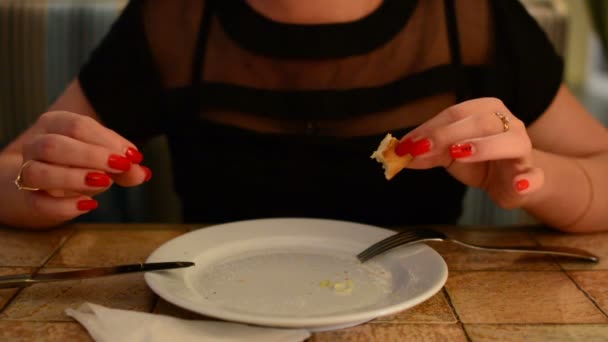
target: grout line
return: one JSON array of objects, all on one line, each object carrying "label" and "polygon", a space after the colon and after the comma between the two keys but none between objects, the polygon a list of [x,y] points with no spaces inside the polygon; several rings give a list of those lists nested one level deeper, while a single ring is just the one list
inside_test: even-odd
[{"label": "grout line", "polygon": [[468,341],[472,341],[472,340],[468,333],[464,324],[461,320],[457,311],[452,301],[452,299],[447,289],[448,288],[444,286],[444,291],[446,299],[455,316],[457,320],[457,324],[459,325]]},{"label": "grout line", "polygon": [[[583,293],[585,297],[589,299],[598,310],[607,318],[608,318],[608,312],[605,311],[589,293],[578,284],[574,279],[567,269],[565,269],[563,265],[559,262],[556,260],[556,262],[559,268],[571,282],[575,285],[577,289]],[[581,270],[584,271],[592,272],[595,270],[599,270],[597,269],[593,269],[591,270]],[[571,270],[575,272],[578,270]],[[557,259],[556,257],[552,256],[555,259]]]},{"label": "grout line", "polygon": [[[365,324],[374,324],[397,325],[408,325],[406,324],[415,325],[449,325],[456,324],[459,322],[433,321],[422,321],[424,320],[418,321],[413,320],[411,321],[378,321],[374,319],[374,320],[366,322]],[[411,308],[409,309],[405,309],[405,311],[413,309]]]},{"label": "grout line", "polygon": [[[563,265],[556,256],[551,255],[550,257],[554,260],[554,262],[570,281],[575,285],[577,289],[583,293],[585,297],[589,299],[593,304],[604,316],[608,318],[608,313],[598,304],[596,300],[576,282],[567,269],[565,269]],[[543,246],[538,238],[537,234],[530,234],[532,239],[540,246]],[[603,269],[594,269],[590,270],[582,270],[587,271],[593,272],[595,270],[600,271]],[[578,270],[570,270],[575,272]]]},{"label": "grout line", "polygon": [[[535,243],[537,247],[543,247],[542,243],[541,242],[538,238],[538,234],[537,234],[533,232],[528,232],[527,234],[530,239]],[[559,259],[557,256],[553,255],[547,255],[551,260],[553,264],[557,266],[560,270],[564,270],[561,263],[560,264]]]},{"label": "grout line", "polygon": [[56,255],[71,238],[75,235],[76,231],[76,229],[72,229],[70,233],[66,234],[51,253],[44,259],[42,263],[39,267],[33,274],[34,275],[35,275]]},{"label": "grout line", "polygon": [[152,306],[151,311],[148,313],[154,313],[154,312],[158,305],[160,301],[160,296],[157,295],[155,294],[154,293],[155,297],[154,302]]},{"label": "grout line", "polygon": [[[608,324],[599,322],[593,323],[584,322],[568,323],[562,323],[554,322],[556,323],[528,322],[509,322],[505,323],[466,323],[461,325],[472,326],[543,326],[547,327],[558,326],[600,326],[604,327]],[[40,323],[67,323],[65,324],[74,323],[79,323],[74,320],[61,320],[55,319],[43,320],[39,319],[35,320],[27,319],[2,319],[0,322],[17,322]],[[439,325],[445,325],[458,324],[456,323],[446,323],[418,322],[412,323],[404,322],[402,323],[392,325],[422,325],[426,326]],[[367,322],[359,325],[358,326],[369,324],[379,324],[377,323]],[[390,325],[390,323],[382,323],[385,325]],[[230,321],[220,321],[221,322],[232,322]],[[139,312],[146,313],[143,311],[136,311]],[[354,326],[350,328],[356,327]]]},{"label": "grout line", "polygon": [[0,309],[0,321],[5,321],[2,317],[3,312],[6,310],[17,296],[24,288],[18,288],[10,298],[6,301],[5,305],[1,308]]},{"label": "grout line", "polygon": [[[70,232],[63,237],[56,246],[54,250],[45,258],[39,266],[33,267],[34,269],[31,274],[34,276],[54,257],[70,238],[74,235],[76,230],[72,228],[71,232]],[[26,287],[22,287],[17,290],[12,297],[7,300],[4,306],[0,311],[0,316],[5,310],[11,306],[15,299]]]},{"label": "grout line", "polygon": [[563,272],[574,284],[593,304],[601,313],[603,313],[606,318],[608,318],[608,312],[605,311],[590,294],[577,283],[568,271],[562,268]]},{"label": "grout line", "polygon": [[[537,270],[512,270],[490,269],[486,269],[488,270],[480,269],[469,270],[463,269],[451,269],[449,270],[453,272],[468,273],[504,273],[545,273],[550,272],[555,273],[559,273],[564,272],[560,269]],[[604,270],[597,270],[600,271],[606,271]]]},{"label": "grout line", "polygon": [[513,322],[509,322],[507,323],[467,323],[464,325],[471,326],[490,326],[494,327],[507,326],[516,326],[520,327],[525,326],[532,326],[530,327],[537,326],[550,327],[561,326],[600,326],[605,327],[607,323],[587,323],[583,322],[569,323],[557,323],[559,322],[551,323],[547,323],[525,322],[519,322],[521,323]]}]

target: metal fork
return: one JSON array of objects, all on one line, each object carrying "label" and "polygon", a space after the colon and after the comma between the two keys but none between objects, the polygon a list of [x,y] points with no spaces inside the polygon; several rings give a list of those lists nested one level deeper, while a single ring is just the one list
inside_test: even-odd
[{"label": "metal fork", "polygon": [[449,237],[443,233],[432,229],[414,229],[401,232],[384,239],[372,245],[357,255],[360,262],[364,262],[378,255],[396,247],[413,244],[426,241],[449,241],[467,247],[478,250],[523,253],[529,253],[551,255],[566,257],[597,263],[600,258],[586,251],[579,249],[567,247],[509,246],[510,247],[490,246],[476,245],[460,241]]}]

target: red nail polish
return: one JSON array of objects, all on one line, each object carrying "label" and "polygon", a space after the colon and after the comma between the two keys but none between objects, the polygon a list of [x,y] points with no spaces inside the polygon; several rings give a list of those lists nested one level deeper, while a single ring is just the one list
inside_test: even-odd
[{"label": "red nail polish", "polygon": [[522,179],[516,182],[516,188],[518,192],[520,192],[526,190],[529,186],[529,181],[526,179]]},{"label": "red nail polish", "polygon": [[90,186],[101,187],[105,187],[110,185],[110,178],[107,174],[103,173],[95,172],[91,172],[86,175],[85,179],[85,183]]},{"label": "red nail polish", "polygon": [[78,210],[85,211],[87,211],[95,209],[98,207],[98,203],[96,200],[92,199],[88,200],[84,200],[78,201],[77,206]]},{"label": "red nail polish", "polygon": [[424,138],[415,142],[410,153],[415,157],[425,153],[429,152],[431,147],[431,143],[429,139],[428,138]]},{"label": "red nail polish", "polygon": [[108,166],[114,169],[120,170],[122,171],[126,171],[130,170],[131,166],[131,161],[128,159],[119,155],[114,154],[109,157],[108,162]]},{"label": "red nail polish", "polygon": [[395,153],[399,156],[404,156],[411,153],[412,148],[414,144],[412,140],[413,139],[408,138],[408,139],[402,141],[398,143],[395,149]]},{"label": "red nail polish", "polygon": [[146,175],[144,181],[147,182],[151,179],[152,175],[152,171],[148,167],[139,165],[144,171]]},{"label": "red nail polish", "polygon": [[132,147],[128,147],[125,153],[126,158],[130,160],[133,163],[138,164],[142,162],[143,160],[143,154],[141,153],[136,149]]},{"label": "red nail polish", "polygon": [[451,146],[450,149],[450,153],[451,157],[455,159],[460,158],[471,156],[473,153],[473,145],[470,143],[466,143],[462,144],[456,144]]}]

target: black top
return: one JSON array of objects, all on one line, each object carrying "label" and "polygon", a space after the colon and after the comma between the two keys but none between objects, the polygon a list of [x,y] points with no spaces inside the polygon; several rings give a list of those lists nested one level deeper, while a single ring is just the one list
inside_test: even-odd
[{"label": "black top", "polygon": [[[562,62],[543,32],[517,0],[492,0],[495,46],[493,63],[486,65],[463,65],[454,2],[445,0],[445,19],[450,54],[448,62],[413,72],[399,71],[401,56],[411,52],[402,48],[407,37],[407,25],[417,8],[417,0],[386,0],[373,12],[360,20],[338,24],[304,25],[279,23],[262,16],[241,0],[207,1],[192,62],[192,84],[168,89],[164,87],[146,36],[142,15],[142,1],[132,0],[81,71],[79,78],[85,94],[105,124],[129,139],[137,141],[159,134],[167,134],[172,156],[176,190],[182,200],[185,221],[214,222],[273,216],[304,216],[343,219],[383,225],[426,223],[455,223],[460,215],[465,187],[440,168],[420,171],[405,170],[388,183],[384,178],[380,165],[368,158],[385,134],[347,138],[333,137],[314,130],[314,122],[376,114],[384,111],[399,110],[408,116],[408,105],[425,97],[452,92],[459,100],[487,96],[498,97],[528,125],[541,115],[553,99],[561,82]],[[299,134],[265,134],[215,123],[204,118],[208,112],[246,112],[312,128]],[[314,73],[330,65],[337,74]],[[404,134],[412,127],[392,132],[396,137]],[[210,53],[219,46],[228,47],[219,54]]]}]

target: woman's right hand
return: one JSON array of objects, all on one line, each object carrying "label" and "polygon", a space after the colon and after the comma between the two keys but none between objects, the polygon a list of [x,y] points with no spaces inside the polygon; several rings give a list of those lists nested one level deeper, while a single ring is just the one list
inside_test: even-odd
[{"label": "woman's right hand", "polygon": [[67,221],[96,208],[98,203],[92,197],[105,191],[114,183],[124,186],[136,186],[150,179],[151,173],[149,168],[139,165],[143,157],[134,144],[90,117],[64,111],[52,111],[41,115],[24,140],[22,146],[23,163],[21,169],[21,184],[26,187],[40,189],[36,191],[23,190],[26,204],[34,215],[55,222]]}]

